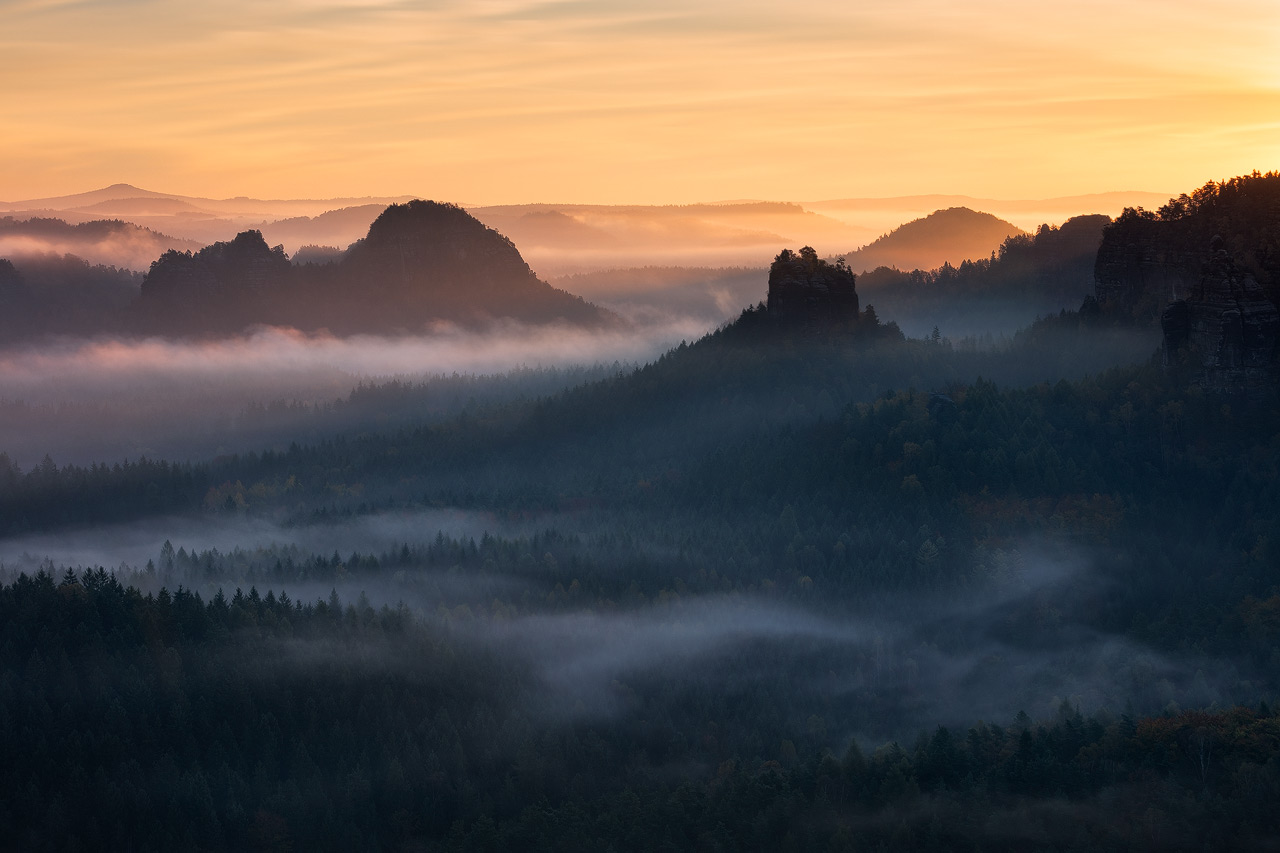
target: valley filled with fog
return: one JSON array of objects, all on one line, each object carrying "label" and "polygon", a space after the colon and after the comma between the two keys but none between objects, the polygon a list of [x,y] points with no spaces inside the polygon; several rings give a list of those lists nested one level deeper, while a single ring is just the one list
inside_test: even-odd
[{"label": "valley filled with fog", "polygon": [[[885,849],[909,849],[937,823],[962,847],[993,840],[1012,850],[1058,831],[1067,814],[1100,846],[1126,846],[1145,780],[1159,777],[1162,815],[1212,785],[1250,803],[1275,782],[1273,754],[1246,746],[1276,728],[1276,518],[1274,257],[1248,251],[1274,223],[1257,213],[1276,194],[1274,174],[1237,179],[1151,215],[1078,209],[1033,228],[951,205],[875,233],[838,217],[850,204],[651,208],[520,206],[475,211],[423,201],[292,212],[274,223],[226,216],[215,241],[161,234],[164,207],[153,199],[132,229],[39,226],[92,258],[55,264],[24,235],[0,280],[0,508],[0,610],[8,630],[1,698],[7,750],[55,716],[77,731],[107,724],[117,745],[60,743],[21,753],[29,793],[14,801],[52,821],[49,797],[81,759],[119,795],[121,820],[85,811],[83,824],[125,845],[133,828],[183,844],[289,843],[460,850],[547,845],[576,832],[584,850],[639,814],[664,816],[663,842],[678,849],[701,837],[728,847],[756,808],[775,815],[759,845],[827,843],[850,814]],[[1205,323],[1171,337],[1166,284],[1192,313],[1214,287],[1236,287],[1257,333],[1214,361],[1193,340]],[[1211,806],[1185,813],[1187,837],[1264,838],[1271,825]],[[987,797],[1018,820],[1005,836],[966,819]],[[67,320],[68,293],[106,291],[114,294]],[[776,232],[809,224],[831,247],[819,250]],[[1211,243],[1203,236],[1239,219],[1261,222]],[[146,270],[128,255],[142,246],[161,252]],[[1219,764],[1198,764],[1207,737]],[[101,210],[145,208],[107,197]]]}]

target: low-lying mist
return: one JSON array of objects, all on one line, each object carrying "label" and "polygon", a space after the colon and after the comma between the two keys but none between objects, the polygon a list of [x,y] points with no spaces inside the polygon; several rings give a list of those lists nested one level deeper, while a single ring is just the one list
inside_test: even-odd
[{"label": "low-lying mist", "polygon": [[538,675],[547,714],[568,719],[645,716],[688,703],[710,686],[729,703],[773,689],[789,694],[796,729],[813,728],[813,713],[836,744],[854,738],[875,745],[890,739],[908,739],[939,724],[966,727],[977,720],[1006,721],[1022,710],[1035,719],[1051,719],[1064,701],[1085,713],[1158,713],[1166,708],[1256,701],[1268,685],[1233,662],[1198,654],[1174,655],[1092,626],[1088,604],[1076,589],[1105,590],[1108,583],[1084,555],[1030,557],[1014,582],[990,583],[963,594],[935,598],[898,594],[846,608],[778,601],[757,594],[678,597],[628,611],[589,609],[506,618],[452,621],[452,629],[507,654],[524,658]]},{"label": "low-lying mist", "polygon": [[[46,562],[69,567],[143,567],[149,560],[163,566],[161,552],[166,541],[191,553],[215,550],[221,552],[265,550],[277,546],[299,549],[298,553],[327,555],[339,551],[344,557],[352,552],[375,553],[408,544],[427,543],[442,534],[450,538],[479,539],[486,534],[513,536],[528,532],[530,525],[503,520],[488,512],[442,509],[393,511],[324,521],[313,524],[278,523],[268,519],[214,515],[159,518],[133,524],[96,527],[51,534],[38,534],[0,539],[0,563],[9,571],[35,571]],[[177,574],[170,580],[190,585],[194,579]],[[236,582],[241,579],[227,574],[212,581]]]},{"label": "low-lying mist", "polygon": [[[243,337],[208,341],[141,339],[61,340],[0,351],[0,450],[27,468],[49,453],[59,464],[117,460],[145,455],[179,460],[199,458],[283,442],[315,440],[329,429],[377,425],[316,417],[315,408],[347,397],[358,384],[396,379],[413,384],[441,377],[506,375],[505,392],[497,394],[474,390],[472,396],[493,401],[551,393],[566,385],[610,375],[606,365],[644,363],[684,339],[696,339],[709,328],[703,321],[681,318],[624,331],[590,331],[574,327],[532,327],[506,322],[480,333],[442,324],[424,336],[398,337],[308,335],[289,329],[263,327]],[[265,425],[265,407],[275,410],[299,406],[311,407]],[[585,365],[600,366],[588,375],[567,369]],[[549,381],[546,371],[561,371]]]},{"label": "low-lying mist", "polygon": [[[477,511],[433,510],[374,515],[307,525],[277,525],[262,520],[172,519],[53,537],[23,537],[0,542],[0,574],[9,582],[19,571],[61,574],[64,567],[116,566],[117,577],[151,592],[182,585],[203,595],[284,592],[296,601],[333,600],[377,607],[406,605],[420,623],[522,666],[531,676],[522,701],[553,723],[583,722],[627,726],[656,715],[695,727],[697,708],[711,694],[722,709],[774,707],[776,732],[805,731],[837,747],[855,738],[871,746],[943,725],[966,727],[977,720],[1008,721],[1021,710],[1040,720],[1052,718],[1064,701],[1085,713],[1157,713],[1164,709],[1255,702],[1276,686],[1242,662],[1155,648],[1097,625],[1095,604],[1114,582],[1091,555],[1068,546],[1023,544],[1015,568],[946,593],[873,592],[851,602],[779,595],[764,588],[718,593],[638,594],[623,562],[588,545],[597,562],[567,570],[548,555],[530,555],[517,567],[423,562],[424,549],[497,536],[521,550],[540,550],[535,538],[541,525],[567,519],[512,520]],[[595,595],[565,585],[571,572],[581,572]],[[370,569],[356,555],[381,552],[384,563]],[[312,657],[303,644],[296,650],[300,666]]]}]

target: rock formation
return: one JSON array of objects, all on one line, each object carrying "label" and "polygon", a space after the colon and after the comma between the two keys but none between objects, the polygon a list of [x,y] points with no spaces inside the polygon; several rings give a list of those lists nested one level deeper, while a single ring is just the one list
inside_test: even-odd
[{"label": "rock formation", "polygon": [[1255,396],[1275,386],[1277,378],[1277,343],[1280,339],[1280,313],[1251,274],[1237,266],[1225,249],[1221,237],[1214,237],[1198,283],[1188,298],[1174,301],[1162,313],[1163,355],[1165,367],[1174,372],[1190,371],[1190,378],[1209,391]]},{"label": "rock formation", "polygon": [[855,288],[855,276],[841,258],[834,266],[818,258],[814,249],[805,246],[796,254],[785,248],[775,259],[769,271],[767,309],[770,316],[810,323],[835,323],[856,321],[859,313],[859,300]]},{"label": "rock formation", "polygon": [[1095,297],[1104,315],[1116,321],[1145,323],[1159,318],[1164,307],[1174,300],[1195,300],[1201,277],[1204,247],[1217,234],[1237,266],[1250,274],[1266,298],[1280,305],[1280,172],[1255,173],[1218,183],[1211,182],[1190,194],[1175,198],[1156,212],[1130,208],[1104,230],[1095,265]]},{"label": "rock formation", "polygon": [[[1106,229],[1096,255],[1094,270],[1096,301],[1110,314],[1117,317],[1154,319],[1162,307],[1173,300],[1186,298],[1196,281],[1196,270],[1199,263],[1198,250],[1191,250],[1183,239],[1169,239],[1170,227],[1164,223],[1135,213],[1122,218]],[[1204,246],[1203,240],[1195,245]]]}]

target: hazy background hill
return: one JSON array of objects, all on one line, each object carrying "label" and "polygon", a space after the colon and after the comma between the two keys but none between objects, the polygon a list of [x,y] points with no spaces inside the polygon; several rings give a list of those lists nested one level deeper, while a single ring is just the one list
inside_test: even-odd
[{"label": "hazy background hill", "polygon": [[865,241],[874,231],[823,216],[792,203],[748,201],[674,206],[528,205],[470,208],[477,218],[511,236],[541,274],[553,276],[606,268],[652,265],[667,266],[766,266],[782,245],[808,244],[828,255]]},{"label": "hazy background hill", "polygon": [[203,244],[196,241],[176,238],[119,219],[86,221],[78,224],[71,224],[59,218],[37,218],[23,219],[7,216],[0,219],[0,257],[16,260],[51,255],[74,255],[92,264],[100,264],[136,270],[146,270],[155,259],[169,249],[186,250],[199,249]]},{"label": "hazy background hill", "polygon": [[[935,326],[950,338],[1011,335],[1039,317],[1078,307],[1093,290],[1094,263],[1108,215],[1095,214],[1073,217],[1059,226],[1043,225],[1030,235],[984,213],[940,211],[903,227],[862,252],[851,253],[853,258],[896,260],[896,265],[880,265],[858,275],[857,290],[864,304],[873,304],[882,318],[895,320],[909,336],[928,336]],[[557,285],[642,322],[684,315],[715,326],[733,318],[742,307],[764,300],[764,267],[697,268],[649,266],[579,273],[553,280]],[[931,267],[950,237],[955,242],[973,238],[967,250],[954,262],[945,259]],[[1010,237],[991,237],[1007,231]]]},{"label": "hazy background hill", "polygon": [[[1091,211],[1116,216],[1126,207],[1156,207],[1169,199],[1166,193],[1120,192],[1036,200],[981,199],[951,195],[840,199],[797,203],[747,200],[672,206],[564,204],[464,205],[477,218],[513,238],[534,270],[545,278],[604,269],[652,266],[767,266],[782,245],[811,245],[825,256],[844,253],[910,221],[953,206],[988,212],[1026,231]],[[387,204],[407,201],[413,196],[317,199],[212,199],[146,190],[124,183],[89,192],[59,197],[0,202],[0,211],[18,219],[55,217],[73,224],[115,217],[200,245],[229,240],[247,228],[261,231],[271,245],[282,244],[290,255],[305,245],[331,246],[341,250],[364,235],[372,221]],[[931,268],[924,259],[901,268]],[[132,269],[144,271],[152,258]]]},{"label": "hazy background hill", "polygon": [[[5,202],[0,202],[0,211],[22,219],[38,216],[54,216],[72,223],[108,218],[118,218],[183,239],[196,241],[202,245],[221,240],[228,240],[244,229],[283,219],[302,217],[317,217],[326,212],[361,205],[376,205],[380,210],[390,204],[412,200],[411,196],[321,199],[287,199],[267,200],[242,197],[227,199],[212,199],[146,190],[127,184],[116,184],[99,190],[66,196]],[[377,215],[376,209],[362,227],[361,233]]]},{"label": "hazy background hill", "polygon": [[1094,212],[1116,217],[1126,208],[1155,208],[1165,203],[1172,194],[1167,192],[1117,191],[1040,199],[1002,199],[943,194],[932,194],[875,198],[849,198],[799,202],[807,209],[851,224],[871,227],[876,233],[882,233],[900,224],[941,209],[962,207],[986,212],[1012,223],[1025,231],[1033,231],[1043,223],[1057,224],[1077,215]]},{"label": "hazy background hill", "polygon": [[1019,233],[1004,239],[991,255],[928,269],[903,270],[882,266],[858,276],[858,286],[864,300],[875,305],[883,316],[895,319],[909,335],[926,336],[936,327],[951,338],[1011,335],[1038,318],[1076,309],[1093,293],[1095,263],[1104,230],[1112,221],[1107,215],[1096,214],[1073,217],[1058,227],[1043,224],[1034,234]]},{"label": "hazy background hill", "polygon": [[260,223],[256,227],[271,245],[281,245],[292,255],[296,255],[304,246],[325,246],[343,252],[354,242],[364,237],[374,221],[386,208],[387,204],[371,203],[332,210],[313,216],[301,216]]},{"label": "hazy background hill", "polygon": [[844,255],[846,262],[857,273],[883,266],[906,270],[917,269],[934,269],[947,264],[957,265],[964,261],[988,257],[1009,237],[1026,233],[1014,225],[990,214],[959,207],[934,211],[925,217],[908,222],[857,250]]}]

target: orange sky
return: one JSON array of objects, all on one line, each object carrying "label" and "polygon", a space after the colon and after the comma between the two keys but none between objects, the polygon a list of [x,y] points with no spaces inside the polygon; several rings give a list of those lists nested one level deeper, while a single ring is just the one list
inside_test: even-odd
[{"label": "orange sky", "polygon": [[1190,190],[1207,180],[1280,167],[1280,4],[1274,0],[1079,0],[1051,5],[1001,0],[882,0],[833,2],[724,0],[410,2],[406,0],[209,0],[200,4],[165,0],[0,0],[0,200],[78,192],[118,182],[189,195],[280,197],[413,194],[474,204],[534,201],[667,203],[736,198],[812,199],[942,192],[1023,199],[1119,189]]}]

